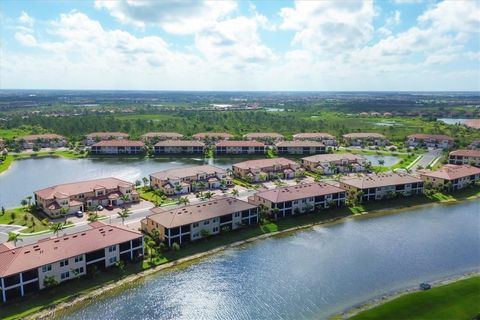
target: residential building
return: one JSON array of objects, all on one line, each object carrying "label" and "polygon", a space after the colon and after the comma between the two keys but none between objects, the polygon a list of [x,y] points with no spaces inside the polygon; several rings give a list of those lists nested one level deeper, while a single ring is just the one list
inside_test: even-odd
[{"label": "residential building", "polygon": [[141,221],[141,227],[144,232],[151,234],[154,229],[158,231],[160,239],[170,246],[174,243],[183,244],[222,232],[234,230],[245,225],[249,225],[258,223],[258,208],[250,203],[230,197],[226,197],[205,202],[176,208],[167,210],[160,208],[154,208],[150,210],[153,213]]},{"label": "residential building", "polygon": [[33,149],[34,147],[43,148],[55,148],[64,147],[67,142],[66,138],[60,135],[56,134],[39,134],[35,135],[29,135],[21,137],[15,140],[20,143],[23,149]]},{"label": "residential building", "polygon": [[445,135],[423,134],[413,134],[408,136],[407,135],[406,145],[410,147],[423,147],[440,148],[444,149],[452,147],[454,144],[454,138]]},{"label": "residential building", "polygon": [[231,141],[224,140],[216,143],[215,147],[216,151],[216,154],[264,154],[266,150],[266,147],[264,143],[256,141],[235,141],[231,140]]},{"label": "residential building", "polygon": [[257,206],[263,206],[267,208],[270,213],[275,218],[290,216],[314,210],[324,209],[335,206],[343,206],[345,203],[345,190],[329,184],[323,183],[308,183],[284,187],[258,192],[249,198],[249,202]]},{"label": "residential building", "polygon": [[193,135],[192,138],[196,139],[197,140],[229,140],[233,138],[234,137],[232,134],[221,132],[204,132],[202,133],[198,133]]},{"label": "residential building", "polygon": [[459,165],[464,164],[468,164],[473,165],[479,167],[480,165],[480,150],[476,149],[466,149],[462,150],[456,150],[449,153],[449,163]]},{"label": "residential building", "polygon": [[423,190],[423,181],[416,177],[408,174],[398,173],[380,173],[376,174],[372,173],[372,174],[349,175],[341,179],[340,184],[340,188],[347,190],[347,194],[358,196],[361,202],[365,201],[385,199],[391,198],[399,195],[406,196],[421,194]]},{"label": "residential building", "polygon": [[480,119],[469,119],[465,121],[464,125],[469,128],[478,129],[480,129]]},{"label": "residential building", "polygon": [[173,132],[150,132],[141,136],[142,141],[150,143],[155,143],[159,141],[166,140],[173,140],[182,139],[184,136],[181,134]]},{"label": "residential building", "polygon": [[76,233],[59,237],[43,239],[35,243],[22,246],[16,248],[9,245],[10,243],[0,245],[0,283],[1,301],[5,303],[43,289],[48,286],[49,280],[54,280],[59,283],[83,276],[95,270],[102,270],[112,266],[118,261],[133,261],[144,255],[143,242],[143,235],[138,232],[118,226],[107,225],[97,221],[89,224],[90,229]]},{"label": "residential building", "polygon": [[91,154],[102,155],[100,154],[108,155],[131,154],[141,154],[145,153],[145,145],[142,141],[122,140],[104,140],[99,142],[98,142],[91,146]]},{"label": "residential building", "polygon": [[377,133],[350,133],[342,136],[346,144],[350,146],[385,146],[389,143],[387,139],[383,134]]},{"label": "residential building", "polygon": [[480,140],[476,140],[472,142],[468,147],[470,149],[480,149]]},{"label": "residential building", "polygon": [[318,154],[326,152],[326,148],[324,144],[320,142],[316,141],[310,141],[306,140],[304,141],[282,141],[275,144],[278,154],[282,155],[283,154]]},{"label": "residential building", "polygon": [[166,140],[164,141],[160,141],[155,144],[154,149],[154,153],[158,155],[161,154],[203,154],[205,149],[205,143],[200,141],[184,140]]},{"label": "residential building", "polygon": [[439,188],[446,188],[450,190],[458,190],[463,188],[476,182],[480,179],[480,168],[469,165],[460,165],[448,164],[437,170],[433,171],[424,170],[420,171],[420,176],[426,183],[430,184],[434,187]]},{"label": "residential building", "polygon": [[367,164],[367,160],[363,157],[350,153],[341,153],[337,154],[328,154],[316,155],[308,157],[302,158],[302,163],[303,167],[311,171],[316,171],[320,170],[324,175],[330,175],[340,173],[353,173],[362,172],[366,171]]},{"label": "residential building", "polygon": [[98,142],[106,140],[127,140],[129,137],[129,135],[125,133],[119,132],[96,132],[88,134],[85,137],[85,143],[88,147]]},{"label": "residential building", "polygon": [[275,177],[279,177],[287,179],[291,179],[295,177],[295,173],[302,170],[296,162],[285,158],[270,158],[266,159],[250,160],[234,164],[233,169],[234,175],[248,181],[255,182],[264,181]]},{"label": "residential building", "polygon": [[253,140],[262,141],[268,143],[273,143],[275,142],[284,140],[284,136],[278,133],[248,133],[243,136],[244,139],[249,140]]},{"label": "residential building", "polygon": [[318,141],[323,143],[324,145],[329,146],[337,146],[336,137],[330,134],[326,133],[298,133],[293,135],[293,139],[296,140],[303,140]]},{"label": "residential building", "polygon": [[227,187],[233,185],[232,178],[228,176],[226,170],[210,165],[202,165],[183,168],[177,168],[165,170],[150,174],[150,186],[154,189],[159,189],[167,195],[184,194],[203,189],[217,189],[221,187]]},{"label": "residential building", "polygon": [[49,216],[54,218],[62,215],[62,213],[69,214],[79,211],[86,211],[88,208],[93,207],[110,205],[114,206],[123,204],[128,197],[128,202],[134,202],[139,201],[139,196],[132,183],[112,177],[58,185],[33,192],[36,207],[42,210]]}]

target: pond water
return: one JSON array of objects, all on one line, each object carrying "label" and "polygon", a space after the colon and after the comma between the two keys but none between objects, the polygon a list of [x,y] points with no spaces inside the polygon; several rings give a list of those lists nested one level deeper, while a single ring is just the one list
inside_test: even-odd
[{"label": "pond water", "polygon": [[238,248],[233,248],[190,265],[158,273],[130,286],[59,315],[59,319],[98,319],[100,314],[102,319],[325,319],[350,307],[385,294],[435,280],[478,270],[480,266],[480,202],[474,201],[453,205],[439,205],[408,210],[395,214],[353,218],[328,226],[318,226],[306,231],[260,241]]},{"label": "pond water", "polygon": [[395,156],[374,155],[366,155],[362,154],[361,156],[365,158],[375,166],[376,166],[380,165],[379,161],[383,160],[384,162],[383,166],[385,166],[389,167],[395,164],[401,160],[399,157]]},{"label": "pond water", "polygon": [[461,124],[465,123],[468,119],[464,119],[450,118],[440,118],[436,120],[442,122],[444,122],[446,124],[451,124],[449,125],[457,124]]},{"label": "pond water", "polygon": [[241,161],[241,159],[227,158],[210,159],[198,158],[145,159],[70,159],[49,157],[45,158],[16,160],[8,170],[0,175],[0,206],[7,208],[20,207],[20,201],[37,190],[58,184],[112,176],[132,182],[143,177],[148,177],[151,173],[171,168],[206,164],[210,164],[224,168],[230,167],[233,163]]}]

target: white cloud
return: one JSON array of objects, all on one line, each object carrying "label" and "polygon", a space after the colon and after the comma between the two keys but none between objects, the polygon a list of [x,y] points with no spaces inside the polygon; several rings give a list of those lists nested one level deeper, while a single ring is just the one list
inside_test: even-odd
[{"label": "white cloud", "polygon": [[28,15],[25,11],[22,11],[22,12],[19,18],[18,19],[20,23],[29,27],[32,27],[34,24],[34,19]]},{"label": "white cloud", "polygon": [[432,28],[444,32],[480,32],[480,1],[463,1],[444,1],[439,3],[433,8],[422,14],[418,19],[421,22],[431,24]]},{"label": "white cloud", "polygon": [[106,9],[113,16],[123,23],[131,24],[138,27],[144,27],[148,25],[158,25],[168,32],[175,34],[189,34],[205,28],[215,23],[218,19],[226,17],[230,13],[237,9],[237,3],[233,1],[174,0],[172,1],[150,1],[138,0],[134,1],[126,0],[111,1],[105,0],[95,0],[95,7],[99,9]]},{"label": "white cloud", "polygon": [[363,1],[352,1],[348,2],[330,1],[296,1],[293,8],[285,8],[281,9],[280,14],[283,20],[280,29],[295,30],[296,32],[293,40],[293,44],[297,44],[307,49],[313,50],[318,52],[337,51],[358,47],[368,42],[371,38],[373,31],[373,19],[376,13],[373,5],[373,1],[369,0]]}]

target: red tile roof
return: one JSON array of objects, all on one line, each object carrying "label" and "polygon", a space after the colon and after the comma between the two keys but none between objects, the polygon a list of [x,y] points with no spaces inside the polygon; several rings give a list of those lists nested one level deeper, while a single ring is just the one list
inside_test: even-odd
[{"label": "red tile roof", "polygon": [[44,199],[52,199],[57,196],[57,198],[65,198],[69,196],[90,192],[93,192],[94,189],[104,188],[107,189],[114,189],[120,186],[133,187],[132,183],[122,180],[116,178],[110,177],[111,178],[106,178],[90,180],[72,183],[62,184],[39,190],[34,192],[34,193]]},{"label": "red tile roof", "polygon": [[476,129],[480,129],[480,119],[472,119],[465,121],[464,125],[468,127],[474,128]]},{"label": "red tile roof", "polygon": [[344,192],[345,190],[335,186],[329,184],[323,183],[310,183],[308,184],[299,184],[299,185],[283,187],[260,192],[256,193],[255,195],[275,203],[296,200],[311,197],[319,196],[341,192]]},{"label": "red tile roof", "polygon": [[118,132],[94,132],[86,135],[85,137],[93,139],[98,138],[103,138],[118,137],[122,137],[127,138],[130,136],[126,133]]},{"label": "red tile roof", "polygon": [[121,139],[123,140],[104,140],[96,143],[91,146],[93,147],[145,147],[145,146],[144,142],[140,141],[126,140]]},{"label": "red tile roof", "polygon": [[302,160],[306,160],[306,161],[319,163],[326,162],[334,162],[343,160],[352,161],[363,161],[367,160],[363,157],[350,153],[341,153],[337,154],[324,154],[311,156],[302,158]]},{"label": "red tile roof", "polygon": [[153,138],[157,137],[174,138],[182,138],[183,136],[183,135],[178,133],[172,132],[149,132],[143,135],[142,134],[142,138]]},{"label": "red tile roof", "polygon": [[195,138],[199,139],[212,138],[229,139],[233,138],[233,135],[228,133],[220,132],[205,132],[201,133],[198,133],[193,135],[192,137]]},{"label": "red tile roof", "polygon": [[284,137],[284,136],[278,133],[269,133],[262,132],[258,133],[249,133],[244,135],[243,137],[249,139],[264,139],[262,138],[283,139]]},{"label": "red tile roof", "polygon": [[147,216],[147,218],[167,228],[171,228],[189,224],[237,212],[256,208],[257,207],[247,202],[230,197],[217,199],[202,203],[180,207],[170,210],[166,210],[159,208],[151,209],[152,215]]},{"label": "red tile roof", "polygon": [[16,140],[32,141],[41,140],[52,140],[54,139],[65,140],[65,137],[57,134],[38,134],[36,135],[29,135],[18,138]]},{"label": "red tile roof", "polygon": [[188,177],[195,176],[199,174],[203,174],[212,175],[217,173],[221,174],[225,174],[227,171],[221,168],[209,165],[203,165],[199,166],[194,166],[182,168],[175,168],[161,171],[153,173],[150,175],[160,180],[176,179],[180,179]]},{"label": "red tile roof", "polygon": [[233,167],[237,167],[241,169],[245,169],[246,170],[254,168],[263,168],[270,167],[275,165],[288,166],[293,165],[297,165],[297,163],[291,160],[284,158],[270,158],[266,159],[250,160],[246,161],[237,163],[233,165]]},{"label": "red tile roof", "polygon": [[325,145],[323,143],[315,141],[307,141],[309,140],[303,141],[296,140],[294,141],[282,141],[275,144],[277,148],[278,147],[324,147]]},{"label": "red tile roof", "polygon": [[321,138],[328,139],[335,139],[335,136],[332,135],[328,133],[296,133],[298,134],[294,134],[293,137],[295,139],[323,139]]},{"label": "red tile roof", "polygon": [[100,222],[90,223],[92,229],[56,238],[51,238],[42,240],[33,244],[27,245],[1,252],[0,253],[0,277],[4,277],[36,268],[65,259],[73,257],[124,242],[136,239],[142,237],[141,233],[118,226],[106,225]]},{"label": "red tile roof", "polygon": [[383,134],[377,133],[351,133],[343,135],[344,138],[361,138],[359,139],[366,138],[375,138],[386,139],[386,138]]},{"label": "red tile roof", "polygon": [[166,140],[164,141],[160,141],[154,145],[156,147],[202,147],[206,145],[203,142],[190,140]]},{"label": "red tile roof", "polygon": [[341,182],[354,187],[362,189],[367,188],[381,187],[388,186],[415,183],[424,182],[418,178],[408,174],[398,173],[383,173],[375,174],[371,174],[353,175],[346,176],[341,179]]},{"label": "red tile roof", "polygon": [[480,157],[480,150],[474,149],[464,149],[462,150],[457,150],[450,152],[450,155],[453,156],[473,157]]},{"label": "red tile roof", "polygon": [[217,143],[216,144],[217,147],[265,147],[265,144],[257,141],[253,141],[247,140],[237,141],[229,140],[227,141],[221,141]]},{"label": "red tile roof", "polygon": [[437,141],[446,140],[452,141],[455,140],[451,137],[444,135],[426,134],[413,134],[406,137],[410,139],[427,140],[425,139],[434,140],[439,140]]},{"label": "red tile roof", "polygon": [[452,180],[469,176],[474,175],[480,174],[480,168],[468,165],[459,165],[447,164],[438,170],[429,172],[422,172],[421,175],[422,176],[444,179],[445,180]]}]

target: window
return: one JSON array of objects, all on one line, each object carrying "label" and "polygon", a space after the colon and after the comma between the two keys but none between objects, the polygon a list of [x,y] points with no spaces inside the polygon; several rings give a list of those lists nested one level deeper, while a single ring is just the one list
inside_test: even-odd
[{"label": "window", "polygon": [[209,220],[205,220],[203,223],[205,225],[207,225],[211,222]]},{"label": "window", "polygon": [[196,222],[192,224],[192,227],[195,228],[199,226],[199,224],[200,223]]},{"label": "window", "polygon": [[66,279],[70,277],[70,274],[68,270],[67,272],[61,273],[61,278],[62,280]]},{"label": "window", "polygon": [[76,257],[75,258],[75,263],[83,261],[83,255],[81,255]]},{"label": "window", "polygon": [[115,245],[108,247],[108,252],[112,252],[116,251],[116,245]]},{"label": "window", "polygon": [[235,217],[239,217],[240,216],[240,212],[236,212],[238,213],[235,213]]},{"label": "window", "polygon": [[50,264],[42,266],[42,272],[47,272],[52,270],[52,266],[53,265]]},{"label": "window", "polygon": [[60,267],[68,266],[69,264],[68,258],[67,260],[60,261]]},{"label": "window", "polygon": [[112,257],[110,258],[109,259],[109,263],[112,264],[116,262],[117,261],[117,257]]},{"label": "window", "polygon": [[212,221],[212,223],[216,223],[218,220],[218,218],[214,218]]},{"label": "window", "polygon": [[218,230],[218,227],[214,227],[213,230],[213,232],[218,232],[219,228]]}]

